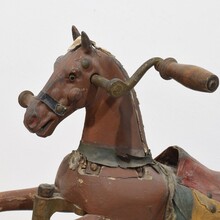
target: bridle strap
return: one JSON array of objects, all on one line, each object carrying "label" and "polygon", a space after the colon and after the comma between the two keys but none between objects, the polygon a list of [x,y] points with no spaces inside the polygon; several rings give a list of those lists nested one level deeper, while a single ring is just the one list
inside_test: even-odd
[{"label": "bridle strap", "polygon": [[64,116],[65,112],[66,112],[67,108],[55,100],[49,95],[46,93],[42,91],[38,94],[37,98],[45,104],[56,114],[60,116]]}]

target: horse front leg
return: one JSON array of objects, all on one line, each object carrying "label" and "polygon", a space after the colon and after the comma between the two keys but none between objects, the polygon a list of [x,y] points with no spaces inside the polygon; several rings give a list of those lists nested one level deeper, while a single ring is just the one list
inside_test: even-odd
[{"label": "horse front leg", "polygon": [[88,214],[84,216],[77,219],[75,220],[111,220],[102,216],[96,215],[95,215]]}]

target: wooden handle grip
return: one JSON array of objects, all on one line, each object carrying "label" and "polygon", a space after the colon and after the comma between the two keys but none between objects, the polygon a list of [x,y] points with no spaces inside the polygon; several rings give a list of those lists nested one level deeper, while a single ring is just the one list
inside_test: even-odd
[{"label": "wooden handle grip", "polygon": [[34,96],[35,95],[31,92],[27,90],[26,90],[22,92],[21,92],[18,98],[18,101],[21,107],[22,106],[23,108],[27,108],[32,100]]},{"label": "wooden handle grip", "polygon": [[176,80],[177,81],[183,85],[191,89],[199,91],[208,92],[213,92],[217,89],[219,84],[219,80],[217,76],[206,70],[202,68],[196,66],[190,65],[178,64],[176,60],[172,58],[167,59],[159,61],[155,66],[155,69],[160,72],[161,77],[167,80],[172,79]]}]

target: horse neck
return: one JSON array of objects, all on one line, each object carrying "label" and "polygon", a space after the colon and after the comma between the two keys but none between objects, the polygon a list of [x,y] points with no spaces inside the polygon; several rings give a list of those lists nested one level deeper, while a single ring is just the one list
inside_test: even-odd
[{"label": "horse neck", "polygon": [[[88,144],[96,145],[96,147],[106,148],[110,148],[115,149],[118,155],[125,157],[125,156],[129,155],[137,157],[144,157],[148,151],[147,143],[146,142],[142,120],[138,104],[138,101],[134,90],[119,98],[114,98],[109,96],[102,88],[98,88],[95,99],[91,105],[86,107],[86,115],[82,138],[82,142]],[[111,71],[115,75],[109,77],[112,78],[117,77],[124,80],[128,77],[126,73],[120,65],[111,65]],[[110,65],[108,65],[108,73],[109,69]],[[117,71],[117,76],[115,74]]]}]

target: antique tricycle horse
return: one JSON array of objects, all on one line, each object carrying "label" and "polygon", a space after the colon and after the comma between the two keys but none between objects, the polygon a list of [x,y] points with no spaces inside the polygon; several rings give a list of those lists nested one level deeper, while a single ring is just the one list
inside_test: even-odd
[{"label": "antique tricycle horse", "polygon": [[163,59],[158,57],[147,60],[130,79],[122,66],[109,52],[99,47],[82,31],[81,35],[74,25],[72,31],[74,41],[66,54],[57,58],[54,67],[54,72],[40,93],[36,97],[29,91],[22,92],[19,97],[19,104],[27,109],[24,118],[24,124],[29,131],[41,137],[45,137],[52,134],[58,124],[65,118],[78,109],[85,107],[86,114],[82,137],[78,149],[67,155],[62,162],[58,170],[54,185],[42,184],[37,188],[18,190],[0,193],[0,210],[33,209],[33,215],[32,220],[49,220],[53,213],[57,211],[71,211],[81,215],[80,219],[96,220],[100,219],[121,220],[159,220],[220,219],[220,173],[212,171],[201,164],[189,155],[182,149],[176,146],[170,147],[153,160],[147,144],[137,98],[133,88],[138,82],[147,70],[153,66],[160,74],[162,78],[169,79],[173,78],[185,86],[198,91],[212,92],[216,90],[219,84],[218,77],[203,69],[192,65],[179,65],[174,58]]}]

